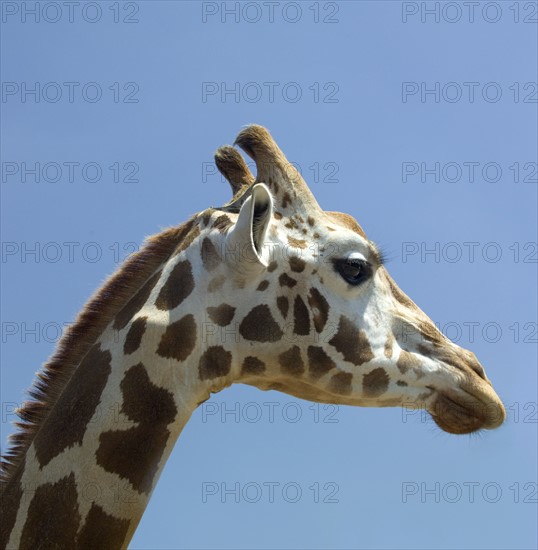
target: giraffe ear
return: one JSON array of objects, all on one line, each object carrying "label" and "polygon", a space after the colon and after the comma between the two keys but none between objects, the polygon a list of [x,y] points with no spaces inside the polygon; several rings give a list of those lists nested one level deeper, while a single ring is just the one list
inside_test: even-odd
[{"label": "giraffe ear", "polygon": [[265,184],[259,183],[252,187],[250,195],[243,203],[240,210],[238,219],[233,229],[229,235],[229,240],[231,245],[235,246],[239,245],[239,250],[241,250],[241,261],[251,262],[259,263],[266,267],[268,263],[269,251],[265,249],[264,245],[268,226],[273,214],[273,200],[269,191]]}]

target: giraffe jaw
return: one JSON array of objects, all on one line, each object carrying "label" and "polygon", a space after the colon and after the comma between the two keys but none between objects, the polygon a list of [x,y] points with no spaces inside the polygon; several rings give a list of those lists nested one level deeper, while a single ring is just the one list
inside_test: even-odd
[{"label": "giraffe jaw", "polygon": [[498,427],[504,422],[506,414],[502,403],[489,384],[484,383],[479,386],[475,384],[463,387],[458,391],[437,391],[432,403],[428,409],[433,419],[442,430],[454,434],[467,434],[483,429],[493,429]]}]

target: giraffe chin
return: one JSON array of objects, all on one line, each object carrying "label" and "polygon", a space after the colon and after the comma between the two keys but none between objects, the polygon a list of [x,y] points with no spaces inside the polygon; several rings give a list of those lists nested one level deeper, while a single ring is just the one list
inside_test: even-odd
[{"label": "giraffe chin", "polygon": [[505,418],[505,411],[503,405],[497,397],[493,399],[483,400],[467,393],[463,395],[450,395],[438,393],[433,405],[428,410],[436,424],[444,431],[453,434],[468,434],[483,429],[492,429],[496,428],[502,424]]}]

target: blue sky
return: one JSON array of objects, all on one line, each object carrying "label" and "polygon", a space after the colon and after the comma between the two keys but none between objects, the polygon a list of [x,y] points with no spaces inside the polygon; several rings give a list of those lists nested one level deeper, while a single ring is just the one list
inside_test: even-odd
[{"label": "blue sky", "polygon": [[[34,373],[53,350],[60,326],[71,321],[92,291],[145,236],[182,221],[195,212],[228,201],[230,191],[210,165],[215,148],[231,142],[244,124],[255,122],[268,127],[290,160],[297,162],[322,208],[352,213],[391,259],[387,267],[398,283],[448,335],[476,353],[508,409],[508,420],[500,429],[477,436],[449,437],[419,412],[322,406],[236,384],[199,408],[181,435],[130,548],[221,548],[524,549],[536,547],[537,325],[536,265],[537,259],[537,31],[535,2],[479,3],[472,15],[462,3],[374,2],[279,2],[271,16],[265,3],[245,3],[233,14],[235,2],[154,1],[97,3],[57,9],[51,2],[40,2],[39,22],[29,11],[34,3],[3,2],[1,27],[2,281],[1,448],[11,430],[13,404],[20,403]],[[239,487],[239,499],[222,492]],[[39,162],[40,177],[28,172]]]}]

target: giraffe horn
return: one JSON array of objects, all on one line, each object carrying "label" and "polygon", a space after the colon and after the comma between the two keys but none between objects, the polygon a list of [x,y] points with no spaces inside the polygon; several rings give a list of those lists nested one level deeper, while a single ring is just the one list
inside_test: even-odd
[{"label": "giraffe horn", "polygon": [[240,147],[256,162],[257,174],[257,181],[262,181],[265,176],[267,180],[270,174],[271,168],[276,167],[283,171],[289,171],[290,164],[272,137],[267,129],[259,125],[249,125],[240,132],[235,140],[234,144]]},{"label": "giraffe horn", "polygon": [[255,178],[249,169],[242,156],[237,150],[230,146],[223,146],[218,149],[214,156],[215,163],[219,171],[226,179],[230,185],[234,196],[245,187],[249,186],[254,182]]},{"label": "giraffe horn", "polygon": [[294,165],[289,162],[272,137],[267,129],[259,125],[249,125],[240,132],[234,143],[242,149],[255,161],[257,170],[256,183],[264,183],[269,186],[276,196],[279,192],[279,185],[285,185],[293,196],[301,195],[301,199],[309,203],[313,206],[319,208],[315,199],[301,175]]}]

